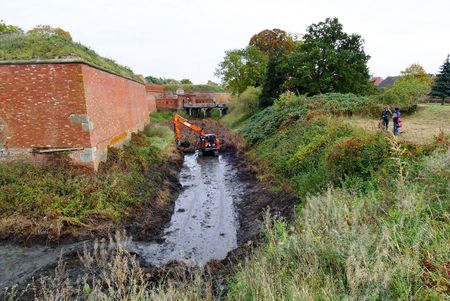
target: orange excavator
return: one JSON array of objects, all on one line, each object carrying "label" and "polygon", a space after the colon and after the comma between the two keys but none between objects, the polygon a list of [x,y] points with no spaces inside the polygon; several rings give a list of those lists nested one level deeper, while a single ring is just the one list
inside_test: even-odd
[{"label": "orange excavator", "polygon": [[176,113],[175,113],[173,117],[173,121],[175,132],[177,146],[184,147],[189,147],[189,141],[180,141],[181,135],[181,131],[180,126],[183,125],[195,132],[199,134],[199,139],[196,145],[196,149],[200,156],[205,155],[218,155],[220,148],[220,141],[215,134],[206,134],[204,130],[200,127],[190,122],[185,118]]}]

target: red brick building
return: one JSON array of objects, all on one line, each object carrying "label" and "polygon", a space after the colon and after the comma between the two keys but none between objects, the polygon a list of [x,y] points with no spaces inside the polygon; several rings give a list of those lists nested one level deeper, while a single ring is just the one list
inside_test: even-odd
[{"label": "red brick building", "polygon": [[381,77],[372,77],[371,80],[376,86],[378,86],[383,82],[383,78]]},{"label": "red brick building", "polygon": [[168,109],[173,110],[182,109],[184,104],[196,104],[215,103],[215,97],[213,93],[188,92],[183,92],[185,91],[181,89],[177,89],[176,93],[170,92],[166,92],[160,95],[155,98],[156,104],[157,109]]},{"label": "red brick building", "polygon": [[14,159],[29,159],[42,160],[48,153],[67,151],[73,160],[96,169],[99,163],[106,159],[108,146],[119,146],[129,140],[131,133],[143,128],[149,119],[147,114],[156,110],[155,99],[142,83],[112,73],[81,61],[60,61],[50,60],[45,62],[0,62],[0,161],[8,161]]}]

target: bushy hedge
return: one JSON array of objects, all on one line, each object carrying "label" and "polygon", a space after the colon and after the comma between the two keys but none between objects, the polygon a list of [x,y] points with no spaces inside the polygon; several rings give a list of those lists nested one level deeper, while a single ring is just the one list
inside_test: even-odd
[{"label": "bushy hedge", "polygon": [[361,96],[352,94],[329,93],[313,96],[308,98],[307,104],[309,108],[314,109],[321,109],[334,114],[339,114],[350,115],[358,113],[358,114],[373,115],[374,113],[378,114],[381,109],[381,105],[376,97],[369,96]]},{"label": "bushy hedge", "polygon": [[[275,185],[280,187],[286,182],[298,196],[303,197],[310,193],[317,193],[330,184],[360,185],[361,190],[368,189],[378,183],[372,181],[372,177],[389,158],[389,147],[384,133],[364,132],[353,127],[333,115],[337,112],[350,112],[355,111],[357,107],[349,106],[348,100],[353,99],[355,95],[345,95],[340,98],[335,95],[326,95],[309,98],[303,96],[283,95],[274,105],[253,115],[240,130],[247,142],[253,146],[252,154],[255,159],[268,168],[271,180]],[[372,101],[366,97],[359,101],[360,106],[372,106]],[[329,106],[319,104],[328,102]]]}]

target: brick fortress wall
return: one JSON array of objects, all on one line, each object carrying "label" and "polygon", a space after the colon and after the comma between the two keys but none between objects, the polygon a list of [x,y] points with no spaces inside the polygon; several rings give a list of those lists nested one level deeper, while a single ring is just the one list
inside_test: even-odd
[{"label": "brick fortress wall", "polygon": [[0,161],[8,161],[16,159],[27,159],[40,160],[47,156],[32,154],[37,150],[70,148],[70,157],[76,162],[96,169],[99,162],[106,159],[107,146],[119,146],[128,140],[132,132],[142,129],[148,121],[148,115],[156,105],[147,98],[145,85],[82,63],[31,63],[9,64],[1,63],[0,68]]}]

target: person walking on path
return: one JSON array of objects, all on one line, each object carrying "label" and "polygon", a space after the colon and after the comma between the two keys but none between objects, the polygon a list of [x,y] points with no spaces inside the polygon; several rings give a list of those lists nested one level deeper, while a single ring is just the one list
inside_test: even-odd
[{"label": "person walking on path", "polygon": [[393,127],[394,125],[393,132],[395,136],[398,136],[399,134],[400,122],[401,122],[400,117],[401,114],[399,108],[395,108],[395,113],[393,115]]},{"label": "person walking on path", "polygon": [[389,122],[390,117],[393,115],[392,111],[390,109],[389,105],[386,105],[383,110],[382,113],[382,120],[385,126],[386,131],[388,130]]}]

